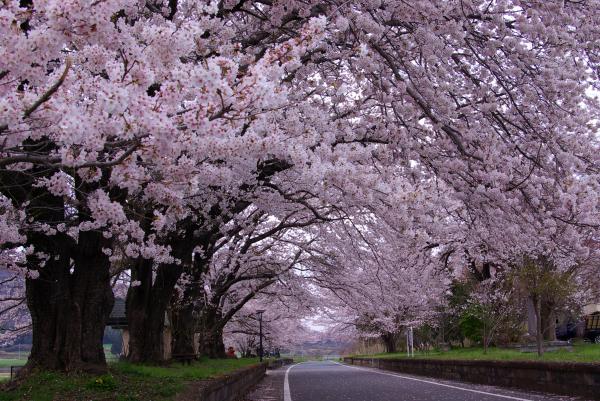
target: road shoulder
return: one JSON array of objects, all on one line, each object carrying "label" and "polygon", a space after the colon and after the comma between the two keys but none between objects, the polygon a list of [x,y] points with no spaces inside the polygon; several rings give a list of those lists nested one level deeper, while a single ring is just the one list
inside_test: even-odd
[{"label": "road shoulder", "polygon": [[267,370],[265,377],[257,385],[250,389],[247,395],[239,401],[283,401],[284,393],[284,382],[285,374],[289,366],[284,366],[280,368],[272,370]]}]

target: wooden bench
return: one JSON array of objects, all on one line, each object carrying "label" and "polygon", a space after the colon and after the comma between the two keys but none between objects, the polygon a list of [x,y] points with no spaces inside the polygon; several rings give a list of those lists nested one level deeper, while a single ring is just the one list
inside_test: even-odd
[{"label": "wooden bench", "polygon": [[190,365],[192,361],[194,361],[198,359],[198,358],[197,354],[193,353],[189,354],[174,354],[172,355],[172,359],[183,364],[185,364]]},{"label": "wooden bench", "polygon": [[16,377],[18,373],[23,367],[24,366],[10,366],[10,380],[14,380]]}]

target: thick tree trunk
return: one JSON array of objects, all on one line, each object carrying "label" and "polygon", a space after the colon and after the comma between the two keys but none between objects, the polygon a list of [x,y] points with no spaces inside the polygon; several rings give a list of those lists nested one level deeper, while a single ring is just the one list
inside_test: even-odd
[{"label": "thick tree trunk", "polygon": [[143,362],[160,363],[170,358],[165,349],[164,334],[166,313],[175,289],[175,286],[182,270],[180,265],[161,265],[158,270],[153,284],[152,260],[139,259],[135,269],[133,280],[140,281],[140,285],[131,287],[128,292],[126,304],[127,317],[130,336],[128,360],[135,362]]},{"label": "thick tree trunk", "polygon": [[223,330],[219,327],[213,327],[213,328],[200,332],[199,345],[199,354],[213,359],[225,358],[226,356],[224,344],[223,339]]},{"label": "thick tree trunk", "polygon": [[64,241],[56,241],[53,256],[40,271],[40,277],[36,279],[28,279],[26,283],[27,303],[32,317],[33,333],[32,348],[26,368],[39,368],[51,370],[101,372],[107,370],[102,340],[106,322],[114,303],[114,297],[110,286],[109,263],[108,257],[102,253],[103,238],[101,234],[96,232],[84,232],[79,235],[77,252],[74,256],[74,268],[70,266],[69,252]]},{"label": "thick tree trunk", "polygon": [[197,317],[194,311],[194,304],[189,303],[174,310],[173,317],[173,354],[194,354],[196,348],[194,342],[195,333],[197,332]]},{"label": "thick tree trunk", "polygon": [[[39,272],[39,277],[26,279],[26,300],[32,319],[32,348],[24,374],[33,368],[67,371],[105,371],[106,367],[102,339],[105,325],[115,300],[110,285],[110,263],[107,255],[102,252],[103,248],[110,248],[110,241],[97,231],[85,231],[79,233],[77,240],[58,231],[53,234],[36,231],[28,231],[26,246],[33,246],[35,252],[27,256],[28,269]],[[25,207],[29,221],[55,228],[60,224],[70,220],[64,213],[73,206],[66,206],[62,196],[55,196],[45,188],[35,185],[36,180],[50,177],[59,170],[43,165],[20,172],[0,172],[0,187],[6,196]],[[85,219],[90,213],[86,206],[87,195],[97,188],[98,183],[88,184],[82,182],[75,175],[76,196],[78,201],[77,214],[79,219]],[[51,142],[46,142],[47,137],[36,141],[25,141],[34,152],[51,152],[55,150]]]},{"label": "thick tree trunk", "polygon": [[396,343],[394,334],[392,333],[386,333],[381,336],[381,337],[384,343],[385,347],[387,353],[393,353],[397,351]]},{"label": "thick tree trunk", "polygon": [[[211,353],[205,354],[205,350],[201,344],[203,338],[207,337],[203,333],[211,330],[216,322],[214,315],[214,310],[210,308],[206,309],[204,291],[200,283],[202,283],[202,275],[207,271],[210,260],[212,256],[212,244],[210,235],[203,235],[202,240],[203,255],[196,253],[193,259],[186,265],[188,274],[190,279],[193,284],[186,286],[182,298],[178,304],[173,306],[173,354],[189,354],[196,353],[210,356]],[[200,343],[195,344],[195,333],[200,334]]]},{"label": "thick tree trunk", "polygon": [[223,337],[223,327],[218,327],[213,330],[211,351],[209,357],[214,358],[225,358],[226,354],[225,349]]},{"label": "thick tree trunk", "polygon": [[205,306],[202,311],[199,321],[199,355],[211,358],[225,358],[225,349],[223,341],[223,326],[220,313],[217,309],[211,306]]}]

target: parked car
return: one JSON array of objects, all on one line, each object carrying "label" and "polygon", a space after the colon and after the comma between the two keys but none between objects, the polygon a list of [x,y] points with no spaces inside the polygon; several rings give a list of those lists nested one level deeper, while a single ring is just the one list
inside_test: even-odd
[{"label": "parked car", "polygon": [[600,344],[600,312],[596,312],[586,317],[586,325],[584,335],[585,339],[595,343]]}]

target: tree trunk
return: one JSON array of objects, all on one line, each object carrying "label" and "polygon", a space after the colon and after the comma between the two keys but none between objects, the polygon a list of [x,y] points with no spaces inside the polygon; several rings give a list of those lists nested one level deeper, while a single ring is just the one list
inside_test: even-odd
[{"label": "tree trunk", "polygon": [[[168,309],[175,292],[175,287],[183,271],[183,264],[160,264],[155,274],[153,270],[153,261],[139,258],[132,271],[132,280],[138,281],[139,285],[130,287],[127,295],[126,306],[126,311],[130,336],[128,360],[132,362],[161,363],[171,358],[171,341],[165,335],[165,328],[168,323],[167,314]],[[173,256],[181,260],[185,260],[188,253],[191,255],[192,244],[187,235],[171,244]]]},{"label": "tree trunk", "polygon": [[174,310],[173,317],[173,354],[191,354],[195,353],[194,335],[197,331],[197,317],[194,311],[194,305],[189,303],[179,307]]},{"label": "tree trunk", "polygon": [[114,298],[110,284],[109,261],[107,256],[102,253],[102,247],[106,243],[99,232],[81,232],[77,245],[77,252],[74,256],[74,266],[71,270],[68,250],[64,241],[54,241],[54,254],[40,271],[40,277],[36,279],[28,279],[26,283],[26,292],[27,302],[32,318],[33,333],[32,348],[26,368],[37,368],[70,372],[76,371],[99,372],[107,371],[102,339],[106,322],[114,304]]},{"label": "tree trunk", "polygon": [[535,310],[536,322],[536,340],[538,356],[542,357],[543,353],[543,333],[542,329],[541,310],[541,298],[539,295],[534,297]]},{"label": "tree trunk", "polygon": [[223,341],[223,326],[220,317],[220,312],[214,307],[210,306],[206,306],[202,311],[200,318],[199,336],[199,355],[211,358],[225,358],[225,349]]},{"label": "tree trunk", "polygon": [[556,341],[556,315],[554,309],[554,303],[546,301],[542,303],[541,311],[542,323],[542,327],[544,339],[548,341]]},{"label": "tree trunk", "polygon": [[200,332],[199,345],[199,354],[213,359],[225,358],[226,356],[224,344],[223,339],[223,330],[218,327],[213,327],[213,328]]},{"label": "tree trunk", "polygon": [[143,362],[160,363],[170,358],[166,351],[164,338],[165,320],[168,307],[175,290],[175,286],[182,270],[180,265],[160,265],[153,284],[152,260],[139,259],[136,265],[132,279],[140,281],[140,285],[131,287],[128,292],[126,304],[126,311],[130,336],[128,360],[134,362]]},{"label": "tree trunk", "polygon": [[483,319],[483,335],[482,337],[484,349],[484,354],[487,354],[488,350],[489,341],[488,336],[488,331],[485,319]]},{"label": "tree trunk", "polygon": [[[24,373],[34,368],[67,371],[106,371],[106,364],[102,342],[105,325],[114,303],[110,282],[110,260],[101,250],[111,247],[111,242],[98,231],[81,231],[76,239],[58,231],[53,234],[32,230],[27,233],[27,246],[33,246],[35,252],[27,256],[27,267],[33,271],[38,271],[39,277],[26,279],[26,300],[32,319],[32,349]],[[17,204],[25,207],[28,221],[55,228],[62,223],[71,221],[64,212],[74,207],[65,205],[63,197],[54,195],[44,187],[35,185],[37,180],[51,177],[59,169],[44,165],[34,165],[31,169],[21,172],[0,171],[0,189]],[[90,215],[87,205],[87,195],[99,187],[100,183],[84,183],[74,175],[78,205],[77,216],[80,221]],[[26,140],[26,146],[37,152],[44,153],[56,150],[52,143],[43,137],[40,141]]]},{"label": "tree trunk", "polygon": [[527,333],[529,337],[535,338],[537,331],[536,324],[536,320],[535,304],[532,296],[528,296],[526,301],[527,317]]},{"label": "tree trunk", "polygon": [[[205,301],[206,295],[201,285],[203,274],[207,271],[212,253],[212,244],[210,235],[203,235],[202,242],[203,254],[196,253],[186,266],[188,275],[192,283],[186,286],[181,300],[179,304],[173,306],[173,349],[174,354],[190,354],[195,353],[198,348],[198,355],[207,355],[212,357],[213,351],[206,352],[202,345],[194,343],[195,339],[195,335],[198,331],[201,338],[200,342],[203,342],[202,338],[208,338],[204,332],[210,332],[217,323],[216,317],[216,313],[214,309],[206,309]],[[208,346],[207,351],[212,347]]]},{"label": "tree trunk", "polygon": [[[26,246],[33,246],[35,252],[26,256],[28,270],[39,272],[39,277],[26,279],[26,300],[32,321],[32,349],[23,375],[35,368],[66,371],[104,371],[106,366],[102,344],[103,330],[114,301],[109,280],[109,260],[102,252],[102,247],[107,245],[107,240],[98,232],[81,232],[77,241],[61,232],[51,234],[38,231],[28,231]],[[29,170],[21,172],[0,171],[0,187],[5,195],[19,205],[25,206],[29,221],[54,227],[66,220],[63,196],[55,196],[45,188],[34,185],[36,180],[50,177],[59,170],[43,166],[35,166]],[[43,141],[27,141],[32,149],[52,151],[52,145],[41,145]],[[86,192],[79,186],[80,193]]]},{"label": "tree trunk", "polygon": [[387,353],[393,353],[397,351],[396,343],[394,334],[392,333],[384,333],[381,337],[384,343],[385,347]]}]

